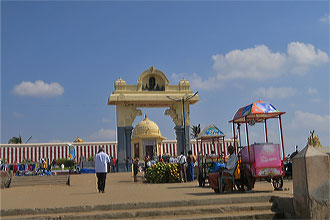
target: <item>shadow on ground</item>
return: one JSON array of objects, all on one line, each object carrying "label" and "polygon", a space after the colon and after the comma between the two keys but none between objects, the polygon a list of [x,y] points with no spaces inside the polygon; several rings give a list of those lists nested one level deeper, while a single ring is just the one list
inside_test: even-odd
[{"label": "shadow on ground", "polygon": [[179,186],[177,187],[167,187],[167,189],[183,189],[194,188],[198,188],[198,186]]},{"label": "shadow on ground", "polygon": [[251,194],[266,193],[270,193],[274,192],[270,190],[268,191],[248,191],[242,192],[236,191],[232,192],[216,193],[214,191],[199,193],[186,193],[186,195],[197,196],[206,196],[219,195],[223,195],[240,194]]}]

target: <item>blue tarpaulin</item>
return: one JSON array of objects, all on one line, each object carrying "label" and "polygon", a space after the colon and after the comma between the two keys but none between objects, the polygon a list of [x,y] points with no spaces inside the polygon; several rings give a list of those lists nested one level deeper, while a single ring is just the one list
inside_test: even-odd
[{"label": "blue tarpaulin", "polygon": [[217,172],[219,168],[221,168],[225,167],[225,164],[224,163],[214,162],[213,167],[212,173],[213,173]]},{"label": "blue tarpaulin", "polygon": [[95,169],[89,168],[82,168],[81,171],[81,173],[95,173]]}]

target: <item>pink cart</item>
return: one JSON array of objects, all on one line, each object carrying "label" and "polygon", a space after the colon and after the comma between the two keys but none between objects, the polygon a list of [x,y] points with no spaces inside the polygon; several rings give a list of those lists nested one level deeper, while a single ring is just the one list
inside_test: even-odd
[{"label": "pink cart", "polygon": [[[254,182],[258,179],[265,179],[271,181],[275,190],[280,190],[283,186],[283,177],[285,173],[283,163],[285,159],[284,147],[282,130],[281,117],[286,112],[280,112],[273,106],[269,103],[265,103],[261,101],[257,101],[247,106],[240,108],[236,113],[230,122],[233,123],[233,130],[235,138],[237,129],[239,137],[241,143],[240,129],[241,125],[245,125],[245,134],[247,146],[243,146],[236,147],[238,155],[240,159],[241,185],[241,189],[245,189],[246,186],[249,191],[254,187]],[[279,123],[281,140],[281,144],[268,143],[267,119],[278,119]],[[250,144],[248,129],[249,126],[253,126],[257,123],[264,123],[265,139],[265,143],[255,143],[251,145]],[[282,158],[281,155],[281,149],[282,151]]]}]

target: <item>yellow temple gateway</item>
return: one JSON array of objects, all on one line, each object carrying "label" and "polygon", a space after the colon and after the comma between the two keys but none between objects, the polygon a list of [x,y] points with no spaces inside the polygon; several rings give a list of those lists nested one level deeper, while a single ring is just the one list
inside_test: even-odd
[{"label": "yellow temple gateway", "polygon": [[[130,85],[126,84],[126,81],[120,77],[114,84],[114,90],[108,99],[108,105],[116,105],[118,153],[118,164],[119,171],[125,171],[125,161],[127,157],[131,158],[135,155],[131,155],[133,146],[131,145],[132,141],[132,125],[137,115],[138,116],[142,116],[142,112],[141,108],[165,108],[164,115],[168,116],[172,119],[173,123],[169,122],[169,126],[174,125],[174,131],[176,135],[176,139],[178,144],[178,152],[186,152],[191,149],[189,132],[190,128],[190,105],[194,104],[200,100],[196,91],[195,94],[190,88],[190,82],[184,78],[179,81],[177,85],[171,85],[165,74],[153,66],[140,74],[136,84]],[[146,143],[150,138],[140,143],[138,152],[143,149],[142,145],[155,147],[158,143]],[[150,150],[152,147],[146,147]],[[146,155],[140,155],[141,157]]]},{"label": "yellow temple gateway", "polygon": [[167,138],[162,137],[160,130],[157,124],[149,119],[145,114],[145,119],[138,123],[133,130],[132,141],[131,155],[134,157],[136,155],[141,160],[143,160],[147,153],[152,158],[154,158],[154,156],[162,155],[163,154],[162,145],[162,141]]}]

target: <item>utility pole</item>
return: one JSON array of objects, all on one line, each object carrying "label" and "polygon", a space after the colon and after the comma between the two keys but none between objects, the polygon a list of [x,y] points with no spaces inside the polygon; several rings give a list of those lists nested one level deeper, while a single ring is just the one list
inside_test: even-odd
[{"label": "utility pole", "polygon": [[185,156],[187,153],[187,148],[188,150],[187,143],[186,132],[186,128],[185,111],[185,102],[189,100],[198,94],[198,91],[194,93],[194,94],[187,97],[183,96],[182,98],[175,98],[168,96],[167,97],[167,98],[177,102],[180,101],[182,102],[183,108],[183,139],[182,143],[184,151]]}]

